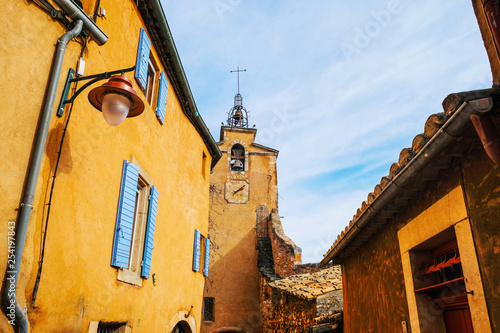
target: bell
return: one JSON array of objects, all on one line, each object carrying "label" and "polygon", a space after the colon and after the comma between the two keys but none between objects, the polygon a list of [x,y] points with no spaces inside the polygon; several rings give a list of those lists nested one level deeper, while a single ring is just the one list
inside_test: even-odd
[{"label": "bell", "polygon": [[243,116],[242,111],[238,109],[233,116],[234,117],[232,117],[235,122],[235,124],[237,124],[242,120]]},{"label": "bell", "polygon": [[242,161],[239,160],[235,160],[235,161],[232,167],[232,170],[237,171],[243,171],[243,165]]}]

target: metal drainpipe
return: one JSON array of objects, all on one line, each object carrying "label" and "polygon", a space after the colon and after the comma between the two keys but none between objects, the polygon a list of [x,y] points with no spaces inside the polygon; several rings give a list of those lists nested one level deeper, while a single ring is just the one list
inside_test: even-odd
[{"label": "metal drainpipe", "polygon": [[500,5],[498,0],[482,0],[482,4],[484,9],[485,14],[487,18],[489,26],[490,27],[497,50],[500,50],[499,44],[500,42]]},{"label": "metal drainpipe", "polygon": [[490,115],[488,114],[481,114],[479,115],[471,115],[470,118],[473,124],[487,154],[497,165],[500,165],[500,136],[496,128]]},{"label": "metal drainpipe", "polygon": [[[82,30],[83,24],[83,20],[77,20],[73,29],[65,33],[59,38],[47,89],[45,102],[43,106],[35,141],[32,158],[28,170],[28,179],[20,209],[19,219],[16,226],[15,245],[15,270],[7,269],[6,280],[7,281],[3,291],[3,298],[5,306],[9,306],[15,303],[15,322],[14,329],[19,333],[28,333],[28,321],[17,301],[16,297],[9,292],[12,287],[16,289],[22,258],[34,197],[37,182],[46,142],[54,102],[61,69],[67,44],[71,39],[77,37]],[[10,313],[8,307],[5,313]]]}]

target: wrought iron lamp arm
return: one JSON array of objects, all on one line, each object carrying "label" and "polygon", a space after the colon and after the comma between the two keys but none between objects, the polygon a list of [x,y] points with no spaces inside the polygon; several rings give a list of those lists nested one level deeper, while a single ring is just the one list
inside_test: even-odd
[{"label": "wrought iron lamp arm", "polygon": [[[84,90],[89,86],[98,81],[110,78],[113,75],[119,74],[124,75],[124,73],[134,71],[136,67],[135,64],[133,67],[107,72],[92,75],[84,76],[73,78],[74,70],[70,68],[66,82],[63,90],[63,94],[58,108],[57,116],[61,117],[63,113],[66,104],[70,104],[74,102],[75,98]],[[67,99],[67,97],[71,83],[76,82],[83,81],[86,80],[92,80],[87,82],[74,93],[71,98]]]}]

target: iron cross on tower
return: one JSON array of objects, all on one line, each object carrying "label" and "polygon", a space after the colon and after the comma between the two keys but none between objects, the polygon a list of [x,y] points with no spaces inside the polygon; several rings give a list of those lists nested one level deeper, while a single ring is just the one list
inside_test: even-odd
[{"label": "iron cross on tower", "polygon": [[248,112],[243,106],[242,97],[239,91],[239,73],[246,71],[246,69],[240,70],[238,65],[237,70],[230,70],[231,73],[237,72],[238,88],[238,92],[235,96],[234,101],[234,106],[229,110],[227,122],[228,126],[235,127],[248,127]]},{"label": "iron cross on tower", "polygon": [[245,69],[241,70],[240,71],[239,66],[237,66],[237,70],[233,70],[229,71],[232,73],[235,72],[237,73],[238,89],[238,95],[239,93],[239,72],[243,72],[247,70]]}]

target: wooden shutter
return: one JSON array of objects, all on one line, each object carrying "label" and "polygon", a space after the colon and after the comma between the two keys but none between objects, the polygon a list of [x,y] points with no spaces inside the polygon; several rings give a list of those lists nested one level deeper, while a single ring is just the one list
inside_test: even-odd
[{"label": "wooden shutter", "polygon": [[210,244],[210,240],[211,239],[207,238],[205,240],[205,252],[204,265],[203,274],[205,277],[208,276],[209,268],[209,260]]},{"label": "wooden shutter", "polygon": [[199,272],[200,264],[201,244],[201,234],[199,230],[195,229],[194,247],[193,260],[193,271]]},{"label": "wooden shutter", "polygon": [[140,30],[140,34],[137,57],[135,73],[135,77],[139,83],[142,89],[146,89],[147,85],[148,70],[150,54],[151,43],[145,31],[142,27]]},{"label": "wooden shutter", "polygon": [[164,72],[161,72],[160,77],[158,97],[157,105],[156,110],[156,115],[162,125],[164,124],[165,110],[166,110],[167,94],[168,82]]},{"label": "wooden shutter", "polygon": [[123,166],[121,185],[115,229],[112,253],[111,265],[122,268],[128,268],[131,243],[135,212],[137,187],[138,183],[139,171],[137,167],[128,161],[124,161]]},{"label": "wooden shutter", "polygon": [[152,186],[151,191],[149,198],[149,206],[144,245],[144,250],[142,262],[142,269],[141,276],[148,279],[150,275],[152,254],[155,229],[155,225],[157,213],[158,201],[159,193],[155,186]]}]

